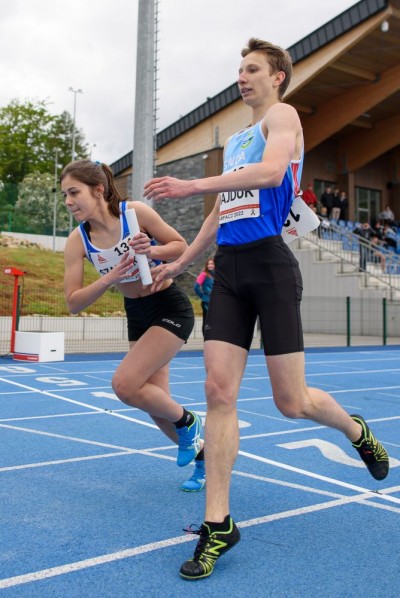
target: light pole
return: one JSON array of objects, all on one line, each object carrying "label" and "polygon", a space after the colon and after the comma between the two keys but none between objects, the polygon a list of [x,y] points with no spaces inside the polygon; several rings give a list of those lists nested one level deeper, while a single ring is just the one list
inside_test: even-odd
[{"label": "light pole", "polygon": [[70,86],[68,90],[74,94],[74,99],[73,118],[73,122],[72,143],[72,161],[76,160],[75,159],[75,146],[76,124],[76,97],[78,93],[82,93],[84,92],[80,89],[75,89],[71,87]]},{"label": "light pole", "polygon": [[55,252],[56,231],[57,211],[57,194],[58,172],[58,154],[59,150],[57,147],[55,150],[55,164],[54,177],[53,200],[53,237],[52,248]]},{"label": "light pole", "polygon": [[[76,124],[76,97],[78,93],[82,93],[84,92],[80,89],[75,89],[71,87],[69,87],[68,91],[72,92],[74,95],[73,119],[72,144],[72,153],[71,157],[73,162],[75,159],[75,146]],[[72,215],[70,212],[69,225],[69,232],[73,231],[72,230]]]}]

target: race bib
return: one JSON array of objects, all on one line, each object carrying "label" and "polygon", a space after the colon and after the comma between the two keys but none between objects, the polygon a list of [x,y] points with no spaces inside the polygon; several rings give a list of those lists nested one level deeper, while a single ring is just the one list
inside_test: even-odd
[{"label": "race bib", "polygon": [[[259,217],[260,213],[260,208],[259,189],[254,190],[246,190],[226,191],[219,193],[220,201],[219,223],[220,225],[224,223],[245,218]],[[228,169],[223,172],[224,175],[243,169],[251,165],[252,164],[246,164]]]},{"label": "race bib", "polygon": [[281,236],[282,234],[283,239],[287,244],[308,233],[316,229],[320,224],[320,220],[313,210],[310,209],[300,196],[296,196],[293,201],[288,217],[282,229]]},{"label": "race bib", "polygon": [[[119,263],[122,257],[126,252],[130,252],[134,257],[134,253],[129,245],[130,237],[128,236],[121,241],[114,247],[110,249],[105,249],[95,253],[91,253],[92,261],[101,276],[105,275]],[[132,267],[128,272],[128,277],[122,280],[121,283],[134,282],[139,280],[140,276],[136,258],[134,258],[134,262]]]},{"label": "race bib", "polygon": [[259,190],[248,190],[246,191],[230,191],[220,193],[220,204],[219,223],[221,224],[230,221],[246,218],[256,217],[260,215]]}]

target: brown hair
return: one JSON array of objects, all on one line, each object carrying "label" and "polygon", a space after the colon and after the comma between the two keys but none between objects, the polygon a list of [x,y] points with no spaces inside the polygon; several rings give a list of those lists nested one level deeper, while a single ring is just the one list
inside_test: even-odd
[{"label": "brown hair", "polygon": [[104,198],[108,205],[108,209],[111,215],[119,217],[120,211],[119,204],[122,199],[115,186],[114,177],[112,171],[108,165],[98,162],[93,162],[87,159],[73,161],[65,166],[60,177],[60,183],[68,175],[93,189],[100,184],[104,187]]},{"label": "brown hair", "polygon": [[204,269],[203,271],[205,272],[208,277],[209,275],[209,277],[214,275],[214,272],[209,269],[208,265],[209,261],[213,261],[214,263],[214,259],[215,258],[212,257],[208,258],[205,264]]},{"label": "brown hair", "polygon": [[250,38],[247,47],[243,48],[241,52],[242,57],[246,57],[249,53],[259,51],[264,53],[271,68],[271,74],[277,72],[282,72],[285,74],[285,78],[279,87],[278,93],[281,100],[290,83],[292,75],[292,60],[289,53],[281,47],[274,45],[269,42],[256,38]]}]

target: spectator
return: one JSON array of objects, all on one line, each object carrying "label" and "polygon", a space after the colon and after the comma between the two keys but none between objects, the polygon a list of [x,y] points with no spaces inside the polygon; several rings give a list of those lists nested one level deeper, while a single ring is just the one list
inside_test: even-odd
[{"label": "spectator", "polygon": [[321,205],[327,209],[327,217],[330,218],[333,205],[333,195],[331,186],[327,186],[324,192],[321,197]]},{"label": "spectator", "polygon": [[208,259],[202,272],[198,276],[194,285],[194,290],[196,294],[201,300],[202,314],[203,314],[202,329],[203,336],[204,338],[205,325],[211,291],[213,286],[214,280],[214,272],[215,268],[214,261],[211,257],[210,259]]},{"label": "spectator", "polygon": [[392,247],[397,248],[397,241],[396,234],[394,230],[389,224],[385,224],[383,227],[383,241],[386,247]]},{"label": "spectator", "polygon": [[380,222],[378,221],[372,228],[372,233],[377,236],[377,237],[379,241],[383,241],[384,239],[384,228]]},{"label": "spectator", "polygon": [[373,263],[380,263],[383,272],[387,271],[386,270],[386,257],[384,253],[380,249],[380,243],[378,237],[372,232],[370,239],[371,246],[369,253],[369,261]]},{"label": "spectator", "polygon": [[327,208],[323,206],[320,206],[320,209],[316,212],[321,222],[321,223],[317,230],[318,234],[318,237],[321,238],[322,232],[321,234],[322,228],[326,230],[330,228],[330,222],[327,216]]},{"label": "spectator", "polygon": [[353,232],[360,237],[359,250],[359,271],[362,272],[366,271],[368,256],[369,248],[368,243],[370,239],[371,235],[371,227],[367,221],[356,228]]},{"label": "spectator", "polygon": [[312,183],[308,183],[307,188],[302,194],[302,198],[307,205],[315,211],[316,211],[318,202],[316,194],[314,192]]},{"label": "spectator", "polygon": [[342,191],[340,194],[340,214],[339,219],[344,221],[347,222],[348,218],[348,200],[346,192]]},{"label": "spectator", "polygon": [[341,208],[340,197],[340,193],[338,188],[335,188],[333,195],[332,207],[331,216],[332,219],[338,221],[340,217]]},{"label": "spectator", "polygon": [[384,209],[379,215],[379,219],[382,225],[383,224],[392,224],[395,219],[395,215],[388,204]]}]

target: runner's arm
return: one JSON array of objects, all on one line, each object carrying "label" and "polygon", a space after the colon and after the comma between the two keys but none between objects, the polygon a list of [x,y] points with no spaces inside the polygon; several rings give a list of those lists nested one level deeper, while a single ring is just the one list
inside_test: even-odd
[{"label": "runner's arm", "polygon": [[110,287],[119,282],[125,277],[133,265],[133,257],[126,253],[121,260],[119,264],[104,276],[85,287],[83,283],[84,273],[84,260],[85,256],[82,241],[79,235],[78,229],[75,229],[68,238],[64,253],[64,262],[65,266],[64,277],[64,293],[67,306],[71,313],[76,314],[92,304],[107,291]]},{"label": "runner's arm", "polygon": [[297,113],[294,108],[285,103],[272,105],[263,119],[263,127],[268,135],[266,150],[261,162],[223,175],[191,180],[183,180],[170,177],[155,178],[147,182],[144,187],[144,195],[148,198],[182,198],[207,193],[218,193],[226,191],[248,190],[280,186],[290,162],[294,158],[297,136],[301,134],[301,124]]},{"label": "runner's arm", "polygon": [[[165,222],[155,210],[143,202],[135,201],[128,203],[128,208],[134,208],[137,216],[139,225],[141,232],[133,238],[130,244],[137,254],[143,254],[153,259],[168,262],[176,259],[187,249],[187,244],[184,238],[171,226]],[[151,245],[151,239],[157,240],[158,244]]]},{"label": "runner's arm", "polygon": [[174,278],[186,269],[190,263],[202,255],[209,247],[215,243],[219,222],[219,208],[220,200],[219,196],[212,211],[205,220],[200,230],[192,243],[177,260],[169,264],[165,264],[152,269],[153,283],[152,290],[157,291],[162,285],[163,281],[169,278]]}]

